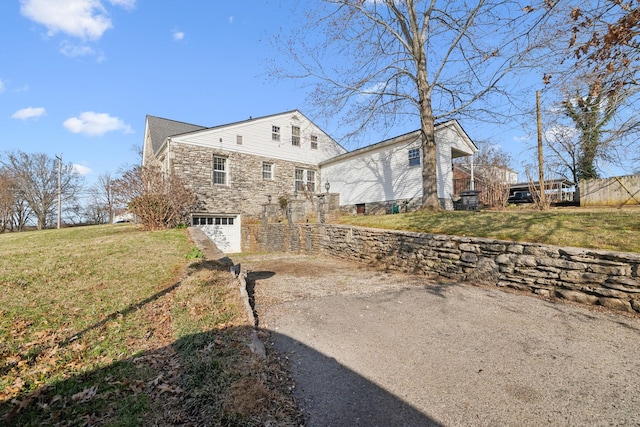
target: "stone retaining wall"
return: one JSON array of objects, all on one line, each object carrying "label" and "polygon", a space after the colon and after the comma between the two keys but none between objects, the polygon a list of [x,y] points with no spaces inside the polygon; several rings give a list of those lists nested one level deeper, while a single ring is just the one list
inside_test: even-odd
[{"label": "stone retaining wall", "polygon": [[265,227],[259,224],[250,224],[243,227],[243,251],[269,251],[304,253],[318,253],[375,265],[380,267],[412,273],[494,285],[530,291],[545,296],[562,298],[586,304],[597,304],[620,310],[640,312],[640,254],[514,242],[500,240],[374,229],[330,224],[269,224]]}]

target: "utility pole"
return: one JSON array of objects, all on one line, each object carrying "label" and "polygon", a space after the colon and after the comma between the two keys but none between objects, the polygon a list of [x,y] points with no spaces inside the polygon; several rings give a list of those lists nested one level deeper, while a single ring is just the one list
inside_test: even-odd
[{"label": "utility pole", "polygon": [[62,164],[62,160],[61,156],[56,156],[57,161],[58,159],[58,205],[57,209],[58,213],[57,218],[57,229],[61,229],[61,182]]}]

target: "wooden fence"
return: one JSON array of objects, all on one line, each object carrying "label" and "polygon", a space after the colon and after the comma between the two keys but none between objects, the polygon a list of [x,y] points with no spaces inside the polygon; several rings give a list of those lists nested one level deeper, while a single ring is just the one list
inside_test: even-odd
[{"label": "wooden fence", "polygon": [[635,205],[640,204],[640,175],[632,175],[628,176],[614,177],[608,178],[583,180],[580,184],[580,206],[584,207],[597,206],[612,206]]}]

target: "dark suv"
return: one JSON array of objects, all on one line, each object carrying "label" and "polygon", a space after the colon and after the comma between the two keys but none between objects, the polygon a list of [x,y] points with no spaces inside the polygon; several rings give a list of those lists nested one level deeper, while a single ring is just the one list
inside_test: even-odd
[{"label": "dark suv", "polygon": [[529,203],[533,203],[533,198],[532,194],[528,191],[516,191],[515,193],[508,198],[507,202],[510,204]]}]

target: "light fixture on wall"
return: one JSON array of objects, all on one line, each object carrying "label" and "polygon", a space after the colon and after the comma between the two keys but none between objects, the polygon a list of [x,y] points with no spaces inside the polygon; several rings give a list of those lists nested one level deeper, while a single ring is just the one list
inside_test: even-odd
[{"label": "light fixture on wall", "polygon": [[272,198],[272,196],[271,195],[267,195],[268,203],[271,204]]},{"label": "light fixture on wall", "polygon": [[330,184],[328,180],[328,178],[325,184],[325,188],[327,193],[329,193],[330,188]]},{"label": "light fixture on wall", "polygon": [[298,192],[297,187],[294,191],[293,196],[294,194],[294,199],[297,199],[298,195]]}]

